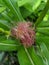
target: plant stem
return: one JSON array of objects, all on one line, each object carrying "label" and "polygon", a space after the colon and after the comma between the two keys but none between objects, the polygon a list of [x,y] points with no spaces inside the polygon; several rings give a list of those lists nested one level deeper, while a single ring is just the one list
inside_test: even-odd
[{"label": "plant stem", "polygon": [[45,7],[41,13],[39,17],[35,23],[35,26],[38,26],[39,24],[43,19],[47,12],[49,8],[49,0],[47,0],[46,6]]}]

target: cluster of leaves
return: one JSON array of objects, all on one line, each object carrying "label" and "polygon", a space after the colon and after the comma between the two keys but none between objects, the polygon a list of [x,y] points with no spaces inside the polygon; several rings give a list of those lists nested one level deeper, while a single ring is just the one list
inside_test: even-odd
[{"label": "cluster of leaves", "polygon": [[[41,17],[40,15],[44,8],[47,2],[47,0],[0,0],[0,51],[8,51],[8,53],[9,51],[8,56],[12,56],[13,57],[14,56],[12,52],[11,54],[11,51],[17,51],[16,54],[17,57],[14,58],[16,58],[15,61],[18,62],[19,60],[19,64],[22,65],[49,65],[49,10],[43,20],[41,22],[39,21],[40,22],[36,28],[36,39],[35,44],[37,45],[34,45],[30,48],[27,49],[25,48],[21,45],[20,44],[19,40],[17,40],[14,38],[10,37],[10,31],[13,26],[15,26],[15,22],[16,23],[19,21],[32,21],[32,23],[36,24],[36,20],[37,22],[39,18],[38,17],[40,17],[41,19],[42,15]],[[5,54],[4,52],[2,53],[0,53],[0,64],[1,62],[2,61]],[[12,63],[9,63],[10,58],[5,65],[8,65],[6,64],[10,65]],[[43,16],[45,15],[45,12],[43,12]],[[18,61],[16,60],[18,57]],[[46,10],[48,7],[47,5],[47,7]],[[17,63],[16,65],[18,65]]]}]

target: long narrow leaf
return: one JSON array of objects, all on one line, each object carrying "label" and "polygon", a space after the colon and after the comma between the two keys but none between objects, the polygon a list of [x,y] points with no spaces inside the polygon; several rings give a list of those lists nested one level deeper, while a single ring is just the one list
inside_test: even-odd
[{"label": "long narrow leaf", "polygon": [[[18,52],[18,57],[20,65],[44,65],[44,64],[41,58],[36,55],[35,51],[32,47],[26,50],[23,48],[21,48]],[[22,62],[21,63],[21,61],[22,61]]]},{"label": "long narrow leaf", "polygon": [[13,10],[10,12],[15,13],[13,14],[17,17],[15,18],[18,18],[19,21],[23,21],[23,19],[21,15],[18,7],[17,2],[16,2],[13,0],[3,0],[3,1],[7,7],[11,10]]}]

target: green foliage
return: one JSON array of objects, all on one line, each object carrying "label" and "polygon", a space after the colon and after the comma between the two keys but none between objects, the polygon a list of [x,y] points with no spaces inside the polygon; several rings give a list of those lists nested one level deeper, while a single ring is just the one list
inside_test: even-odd
[{"label": "green foliage", "polygon": [[[42,60],[36,53],[33,47],[32,47],[28,49],[21,48],[17,55],[18,55],[18,60],[19,58],[20,65],[26,65],[24,64],[29,65],[36,65],[41,64],[39,65],[44,65],[43,61]],[[21,63],[21,61],[22,61],[22,62]]]},{"label": "green foliage", "polygon": [[6,7],[0,7],[0,13],[6,9]]},{"label": "green foliage", "polygon": [[[9,52],[13,51],[17,51],[17,54],[16,54],[18,58],[19,64],[22,65],[49,65],[49,10],[48,12],[49,6],[49,0],[0,0],[0,51],[11,51]],[[16,39],[12,37],[10,32],[11,28],[17,24],[17,22],[23,21],[21,22],[26,21],[28,21],[26,20],[33,21],[32,23],[35,25],[36,29],[35,28],[36,33],[35,40],[35,45],[31,46],[33,47],[27,48],[25,48],[22,44],[21,46],[20,40]],[[0,62],[2,60],[4,53],[2,54],[0,54]]]}]

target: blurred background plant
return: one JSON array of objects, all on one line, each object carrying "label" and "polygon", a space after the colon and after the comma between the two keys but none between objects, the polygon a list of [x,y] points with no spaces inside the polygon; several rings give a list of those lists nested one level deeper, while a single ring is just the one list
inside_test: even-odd
[{"label": "blurred background plant", "polygon": [[[48,7],[49,9],[49,0],[0,0],[0,65],[49,65],[49,12]],[[10,32],[11,28],[15,26],[18,21],[25,21],[24,20],[26,21],[30,21],[35,24],[36,28],[35,32],[36,30],[36,38],[35,45],[34,45],[30,48],[26,49],[26,47],[24,50],[24,47],[20,45],[20,41],[19,40],[14,38],[10,36]],[[40,22],[39,24],[37,23]],[[46,3],[47,3],[48,3],[47,5]],[[41,15],[42,14],[44,15]]]}]

